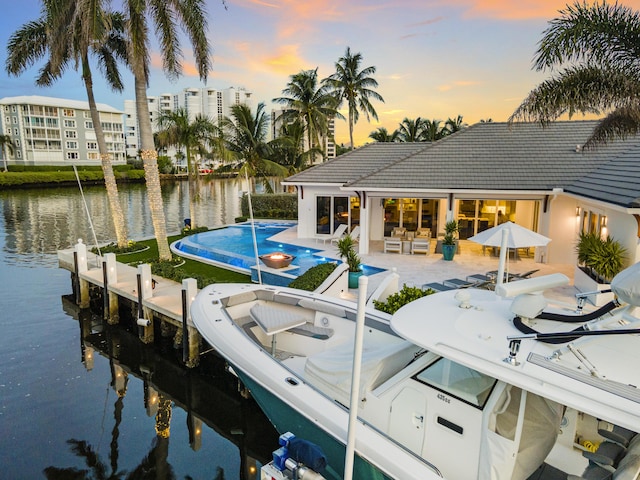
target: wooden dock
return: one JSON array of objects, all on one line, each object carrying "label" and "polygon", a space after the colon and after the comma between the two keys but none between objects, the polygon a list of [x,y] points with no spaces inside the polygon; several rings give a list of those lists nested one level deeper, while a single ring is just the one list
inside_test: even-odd
[{"label": "wooden dock", "polygon": [[170,325],[175,331],[174,343],[181,343],[183,347],[183,362],[190,367],[196,366],[199,361],[201,338],[190,317],[189,307],[198,292],[196,279],[186,279],[181,283],[152,275],[149,264],[133,267],[116,261],[115,254],[108,253],[101,257],[88,251],[86,245],[80,240],[72,249],[58,251],[58,267],[68,270],[72,273],[76,302],[82,308],[89,308],[90,286],[100,287],[102,291],[105,319],[113,325],[119,322],[119,305],[122,298],[136,306],[138,312],[137,321],[140,339],[145,343],[152,343],[154,339],[154,322],[161,322],[160,328]]}]

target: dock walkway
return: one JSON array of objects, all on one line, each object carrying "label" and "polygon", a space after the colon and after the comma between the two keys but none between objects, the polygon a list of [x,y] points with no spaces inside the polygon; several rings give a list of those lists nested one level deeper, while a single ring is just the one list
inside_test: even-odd
[{"label": "dock walkway", "polygon": [[140,328],[140,338],[145,343],[152,343],[154,335],[154,321],[166,322],[178,328],[176,338],[183,343],[185,363],[189,366],[195,366],[198,362],[201,338],[189,315],[189,307],[198,292],[196,279],[187,279],[180,283],[160,277],[151,275],[150,265],[131,266],[115,261],[115,254],[106,254],[101,257],[87,250],[81,241],[72,248],[58,251],[58,266],[69,271],[75,276],[74,289],[77,303],[84,308],[89,307],[89,289],[91,285],[107,290],[104,297],[105,317],[112,324],[118,323],[119,319],[118,305],[121,298],[127,300],[138,308],[138,316],[137,323]]}]

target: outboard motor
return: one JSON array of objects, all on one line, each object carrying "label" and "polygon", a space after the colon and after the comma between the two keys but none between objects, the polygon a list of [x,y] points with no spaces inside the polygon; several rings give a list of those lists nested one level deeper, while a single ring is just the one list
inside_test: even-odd
[{"label": "outboard motor", "polygon": [[326,466],[326,458],[319,446],[305,440],[296,438],[291,432],[283,433],[279,438],[279,442],[280,448],[273,452],[273,461],[261,468],[261,480],[326,480],[318,471],[323,471]]}]

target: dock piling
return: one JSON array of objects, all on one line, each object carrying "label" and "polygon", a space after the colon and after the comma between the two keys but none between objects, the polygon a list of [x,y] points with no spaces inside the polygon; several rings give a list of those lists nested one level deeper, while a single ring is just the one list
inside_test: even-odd
[{"label": "dock piling", "polygon": [[85,244],[81,241],[83,240],[78,238],[78,242],[75,246],[74,255],[74,265],[77,282],[76,303],[82,308],[88,308],[90,299],[89,296],[89,284],[86,280],[82,279],[80,274],[88,271],[87,249]]}]

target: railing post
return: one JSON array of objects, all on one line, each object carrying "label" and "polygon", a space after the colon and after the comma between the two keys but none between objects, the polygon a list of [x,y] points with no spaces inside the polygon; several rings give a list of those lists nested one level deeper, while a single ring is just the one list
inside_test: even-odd
[{"label": "railing post", "polygon": [[[105,285],[112,286],[118,282],[116,255],[113,253],[106,253],[104,256],[103,268],[105,268],[106,281]],[[108,303],[105,302],[105,306],[106,310],[105,315],[109,324],[115,324],[119,323],[119,318],[118,295],[110,293],[107,287],[105,287],[105,292],[108,298]]]}]

